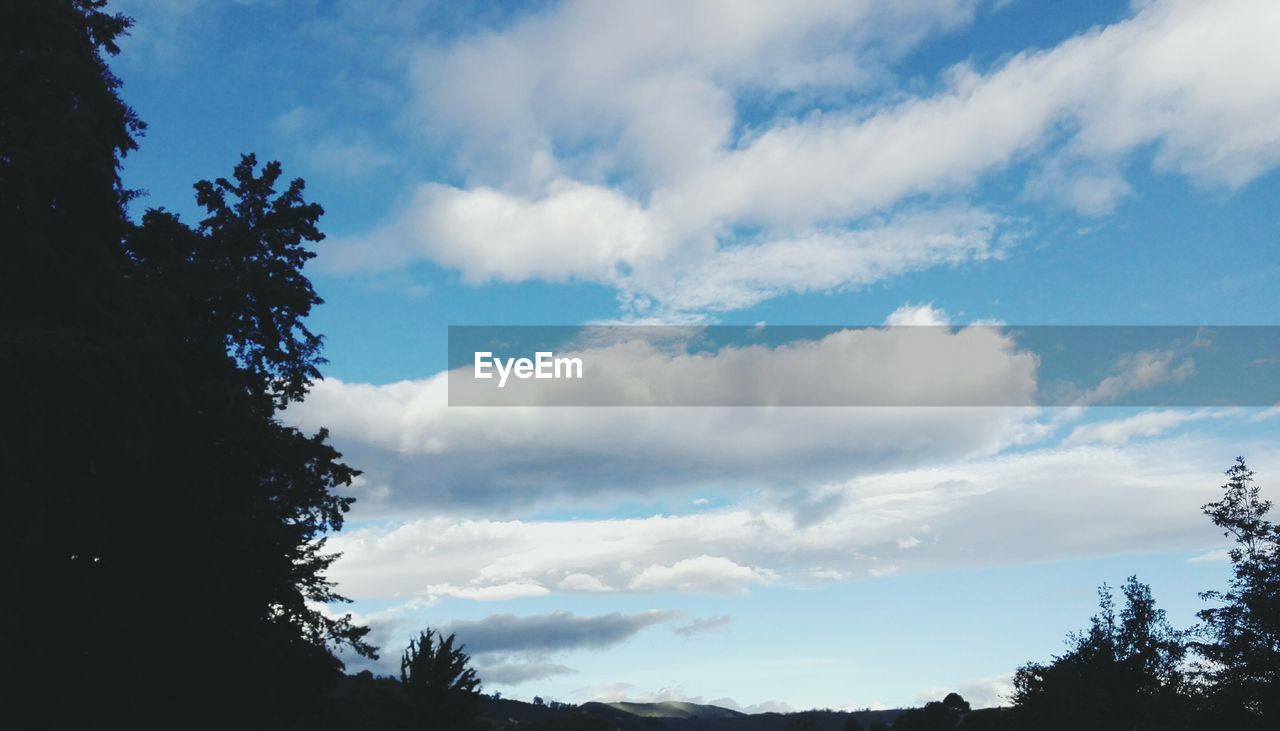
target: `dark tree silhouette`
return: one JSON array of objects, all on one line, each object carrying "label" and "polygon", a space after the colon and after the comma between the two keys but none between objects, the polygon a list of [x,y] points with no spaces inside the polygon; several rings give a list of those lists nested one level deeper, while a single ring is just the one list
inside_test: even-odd
[{"label": "dark tree silhouette", "polygon": [[970,712],[971,706],[959,693],[951,692],[941,702],[944,707],[960,715],[962,715]]},{"label": "dark tree silhouette", "polygon": [[430,728],[448,731],[465,728],[478,711],[480,680],[469,666],[469,659],[462,646],[455,647],[456,637],[452,634],[444,638],[429,628],[409,643],[401,659],[401,679],[410,705],[418,722]]},{"label": "dark tree silhouette", "polygon": [[323,573],[335,557],[324,553],[323,537],[338,528],[351,501],[332,492],[356,474],[326,442],[326,433],[305,434],[278,421],[279,408],[300,398],[318,373],[320,340],[303,323],[318,298],[301,271],[322,209],[303,200],[301,180],[276,193],[281,168],[244,157],[231,179],[198,184],[197,198],[209,215],[195,230],[164,211],[149,211],[139,227],[128,223],[117,165],[143,127],[117,94],[119,84],[102,59],[129,24],[94,0],[11,0],[0,5],[0,72],[5,102],[0,113],[0,234],[6,257],[0,269],[0,429],[0,474],[5,482],[7,524],[0,534],[0,581],[15,599],[0,603],[0,650],[9,661],[5,711],[22,728],[304,726],[341,666],[330,650],[341,645],[371,655],[361,627],[318,611],[317,604],[339,600]]},{"label": "dark tree silhouette", "polygon": [[1199,611],[1207,641],[1194,645],[1204,659],[1203,676],[1207,682],[1206,705],[1210,720],[1224,728],[1253,729],[1274,728],[1280,720],[1280,528],[1266,519],[1272,504],[1263,498],[1243,457],[1239,457],[1228,471],[1221,499],[1204,505],[1203,510],[1236,544],[1229,552],[1233,573],[1226,592],[1208,591],[1200,596],[1219,605]]},{"label": "dark tree silhouette", "polygon": [[1016,720],[1011,709],[1007,708],[984,708],[970,711],[964,715],[958,727],[958,731],[1014,731],[1019,728],[1016,724]]},{"label": "dark tree silhouette", "polygon": [[958,729],[964,716],[970,711],[970,704],[957,693],[948,693],[943,701],[931,701],[922,708],[910,709],[895,720],[893,728],[898,731],[954,731]]},{"label": "dark tree silhouette", "polygon": [[0,229],[3,233],[4,266],[0,268],[0,308],[7,325],[110,328],[118,326],[120,289],[115,273],[122,262],[115,246],[126,226],[124,203],[133,195],[124,189],[118,174],[118,160],[137,146],[135,139],[145,128],[132,109],[117,96],[121,81],[110,72],[101,54],[118,54],[117,39],[131,24],[127,18],[102,12],[104,0],[8,0],[0,6],[0,90],[3,100],[0,115]]},{"label": "dark tree silhouette", "polygon": [[1184,693],[1185,683],[1181,667],[1185,651],[1183,634],[1170,627],[1163,610],[1156,608],[1148,586],[1131,576],[1122,589],[1127,604],[1117,617],[1112,591],[1104,584],[1099,591],[1099,613],[1092,618],[1090,629],[1070,636],[1070,650],[1046,665],[1033,663],[1021,667],[1015,675],[1014,701],[1020,722],[1027,727],[1052,730],[1088,728],[1101,730],[1174,729],[1187,727],[1190,710]]}]

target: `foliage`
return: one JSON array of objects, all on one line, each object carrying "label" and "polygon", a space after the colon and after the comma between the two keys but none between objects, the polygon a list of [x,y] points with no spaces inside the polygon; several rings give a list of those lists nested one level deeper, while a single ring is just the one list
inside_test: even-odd
[{"label": "foliage", "polygon": [[1273,728],[1280,717],[1280,528],[1266,519],[1272,503],[1263,499],[1243,456],[1228,471],[1221,499],[1203,506],[1204,513],[1236,543],[1229,553],[1233,573],[1226,591],[1206,591],[1200,596],[1219,605],[1200,611],[1201,633],[1208,641],[1194,645],[1205,661],[1202,667],[1208,716],[1223,728]]},{"label": "foliage", "polygon": [[922,708],[910,709],[895,720],[893,727],[896,731],[954,731],[959,728],[963,719],[970,711],[970,704],[957,693],[948,694],[942,701],[931,701]]},{"label": "foliage", "polygon": [[418,721],[434,729],[451,730],[465,728],[478,710],[480,680],[469,666],[469,659],[462,646],[454,647],[456,639],[452,633],[445,638],[429,628],[410,643],[402,656],[400,676],[410,705]]},{"label": "foliage", "polygon": [[283,728],[307,723],[342,666],[330,650],[341,645],[371,656],[364,629],[316,607],[339,599],[324,573],[336,556],[324,552],[323,536],[338,529],[352,500],[334,494],[357,474],[328,443],[325,430],[309,435],[279,422],[279,408],[302,397],[318,373],[320,340],[303,323],[318,298],[302,272],[322,209],[303,200],[301,180],[276,193],[280,165],[243,158],[231,178],[196,185],[208,217],[194,230],[164,211],[148,211],[139,227],[128,222],[118,160],[135,146],[143,125],[118,96],[119,84],[101,56],[113,53],[128,20],[104,13],[98,0],[13,0],[0,7],[5,105],[0,117],[0,217],[7,264],[0,268],[0,365],[4,370],[0,474],[5,474],[10,521],[0,538],[0,580],[18,601],[0,603],[0,652],[25,668],[7,687],[16,701],[5,708],[24,728],[193,727],[254,723]]},{"label": "foliage", "polygon": [[1030,663],[1016,671],[1014,700],[1021,722],[1029,727],[1047,729],[1175,729],[1184,725],[1189,711],[1183,694],[1185,679],[1180,666],[1185,653],[1183,634],[1170,627],[1163,610],[1156,608],[1149,587],[1131,576],[1123,587],[1125,607],[1117,616],[1111,590],[1104,584],[1099,591],[1099,610],[1086,631],[1069,636],[1070,650],[1047,664]]},{"label": "foliage", "polygon": [[127,18],[102,12],[105,0],[8,0],[0,6],[0,85],[4,99],[0,120],[0,220],[6,265],[0,268],[0,313],[7,328],[32,326],[114,328],[119,326],[119,252],[113,245],[125,228],[124,204],[133,195],[123,187],[118,172],[119,159],[137,147],[136,138],[146,129],[133,110],[118,97],[119,82],[102,56],[118,54],[117,38],[131,25]]},{"label": "foliage", "polygon": [[963,718],[958,727],[959,731],[1013,731],[1018,728],[1016,724],[1013,712],[1007,708],[985,708],[970,711]]}]

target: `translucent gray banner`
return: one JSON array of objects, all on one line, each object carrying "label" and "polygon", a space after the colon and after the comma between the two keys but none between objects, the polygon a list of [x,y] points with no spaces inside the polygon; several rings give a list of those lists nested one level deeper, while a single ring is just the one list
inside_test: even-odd
[{"label": "translucent gray banner", "polygon": [[1035,326],[973,325],[969,326],[450,326],[448,390],[450,406],[1085,406],[1271,406],[1280,402],[1280,326]]}]

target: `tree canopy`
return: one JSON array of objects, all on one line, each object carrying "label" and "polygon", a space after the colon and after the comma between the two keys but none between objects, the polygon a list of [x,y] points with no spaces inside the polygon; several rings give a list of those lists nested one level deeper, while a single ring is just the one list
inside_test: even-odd
[{"label": "tree canopy", "polygon": [[1099,590],[1099,611],[1093,617],[1089,628],[1069,636],[1069,650],[1048,664],[1028,664],[1016,671],[1014,700],[1023,722],[1043,729],[1176,729],[1186,720],[1188,708],[1182,695],[1184,680],[1181,665],[1184,652],[1183,636],[1169,625],[1163,610],[1156,608],[1149,587],[1131,576],[1121,589],[1126,603],[1117,615],[1113,594],[1105,583]]},{"label": "tree canopy", "polygon": [[445,638],[429,628],[409,643],[402,656],[400,674],[410,706],[417,721],[425,727],[447,731],[464,728],[475,714],[479,698],[480,681],[473,669],[469,667],[469,659],[462,646],[455,646],[456,638],[452,633]]},{"label": "tree canopy", "polygon": [[230,177],[195,184],[196,199],[208,214],[194,229],[164,210],[149,210],[136,225],[129,220],[118,166],[144,127],[118,94],[120,83],[104,62],[130,21],[104,12],[102,0],[12,0],[0,9],[5,104],[0,116],[0,225],[6,258],[0,297],[0,365],[4,370],[0,474],[5,475],[8,523],[0,541],[0,579],[15,598],[0,606],[0,651],[21,669],[7,685],[25,728],[81,728],[89,725],[172,728],[224,725],[247,716],[275,728],[302,724],[342,665],[332,652],[340,647],[371,656],[364,629],[322,607],[341,599],[324,574],[336,556],[324,552],[324,536],[340,529],[352,499],[338,494],[357,474],[327,442],[327,432],[305,433],[278,420],[280,408],[303,397],[319,373],[321,340],[304,321],[319,299],[303,272],[323,209],[305,200],[301,179],[280,187],[281,166],[244,155]]},{"label": "tree canopy", "polygon": [[1272,727],[1280,717],[1280,527],[1266,519],[1273,503],[1263,499],[1243,456],[1228,471],[1221,498],[1202,507],[1205,513],[1236,544],[1228,553],[1233,571],[1226,591],[1205,591],[1201,597],[1215,605],[1200,611],[1202,641],[1193,646],[1205,659],[1202,667],[1207,689],[1206,701],[1210,715],[1225,727],[1247,729]]}]

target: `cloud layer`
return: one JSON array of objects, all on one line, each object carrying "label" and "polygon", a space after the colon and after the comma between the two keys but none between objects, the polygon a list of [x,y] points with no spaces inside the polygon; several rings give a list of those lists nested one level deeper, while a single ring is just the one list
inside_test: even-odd
[{"label": "cloud layer", "polygon": [[[765,495],[723,508],[679,515],[587,520],[462,520],[438,517],[348,531],[331,539],[330,546],[344,554],[331,573],[347,593],[355,597],[430,602],[441,596],[503,597],[515,587],[547,593],[744,592],[762,586],[802,586],[897,573],[1099,556],[1136,551],[1194,550],[1217,545],[1217,536],[1197,509],[1213,495],[1219,471],[1203,467],[1230,450],[1220,443],[1183,437],[1117,447],[1090,446],[1045,448],[1021,454],[965,461],[946,466],[872,474],[793,493],[780,484]],[[1275,456],[1261,445],[1248,445],[1263,463]]]},{"label": "cloud layer", "polygon": [[[427,379],[378,386],[330,380],[317,383],[305,403],[289,411],[289,420],[306,428],[327,426],[347,458],[365,467],[360,512],[365,517],[412,515],[428,507],[433,512],[515,512],[565,499],[608,504],[620,491],[634,497],[700,488],[740,493],[783,482],[802,488],[871,471],[992,454],[1041,432],[1031,408],[967,407],[864,408],[569,408],[448,406],[447,373]],[[583,348],[584,360],[612,363],[613,382],[600,385],[611,392],[659,382],[679,391],[659,400],[678,404],[700,395],[751,393],[762,403],[825,403],[841,395],[832,389],[905,402],[949,403],[948,394],[985,403],[1030,403],[1035,389],[1036,356],[1016,350],[1011,340],[994,329],[943,329],[842,330],[818,340],[777,347],[753,346],[692,355],[636,342]],[[935,359],[921,358],[921,339],[937,343]],[[939,317],[939,312],[916,309],[902,316]],[[848,376],[832,381],[833,367]]]},{"label": "cloud layer", "polygon": [[[1153,150],[1153,167],[1227,190],[1242,186],[1280,163],[1280,132],[1272,122],[1280,113],[1280,9],[1265,0],[1162,0],[1140,3],[1131,18],[1077,35],[1050,49],[1019,52],[989,70],[958,63],[926,93],[885,93],[894,60],[930,35],[952,31],[973,21],[976,2],[932,0],[918,3],[759,3],[726,16],[712,4],[610,4],[572,1],[499,29],[419,48],[411,72],[416,111],[429,133],[447,142],[464,183],[423,182],[384,226],[330,248],[325,260],[338,270],[386,270],[423,258],[457,269],[470,281],[583,280],[615,286],[629,316],[740,309],[780,294],[858,287],[915,270],[1000,256],[1009,234],[1001,216],[971,201],[986,175],[1026,164],[1025,194],[1102,215],[1131,191],[1124,174],[1137,151]],[[764,119],[745,113],[760,97],[774,102]]]}]

